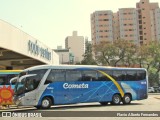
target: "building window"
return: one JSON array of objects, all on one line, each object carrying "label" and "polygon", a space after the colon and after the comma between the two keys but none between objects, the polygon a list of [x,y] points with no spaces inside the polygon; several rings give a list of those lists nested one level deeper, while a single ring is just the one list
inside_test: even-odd
[{"label": "building window", "polygon": [[139,24],[142,24],[142,20],[139,20]]},{"label": "building window", "polygon": [[143,36],[140,36],[140,40],[143,40]]},{"label": "building window", "polygon": [[141,26],[140,24],[139,29],[142,29],[142,25]]},{"label": "building window", "polygon": [[105,19],[102,21],[109,21],[109,19]]},{"label": "building window", "polygon": [[143,16],[139,15],[139,19],[143,18],[141,17]]}]

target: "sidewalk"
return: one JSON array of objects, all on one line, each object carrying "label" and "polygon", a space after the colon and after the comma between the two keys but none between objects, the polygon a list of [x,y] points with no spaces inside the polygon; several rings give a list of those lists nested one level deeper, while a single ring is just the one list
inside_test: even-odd
[{"label": "sidewalk", "polygon": [[37,108],[30,106],[22,106],[10,105],[11,106],[7,107],[0,108],[0,112],[10,111],[14,111],[25,110],[33,110]]}]

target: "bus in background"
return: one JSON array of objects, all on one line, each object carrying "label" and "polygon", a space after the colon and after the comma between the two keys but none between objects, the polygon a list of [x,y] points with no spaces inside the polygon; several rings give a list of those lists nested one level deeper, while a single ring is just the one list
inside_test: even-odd
[{"label": "bus in background", "polygon": [[19,77],[16,84],[14,91],[15,95],[14,96],[14,100],[17,105],[25,105],[30,106],[28,105],[34,106],[38,108],[49,108],[53,105],[72,104],[79,103],[94,102],[98,102],[102,105],[107,105],[109,101],[112,105],[113,104],[117,105],[123,102],[123,104],[128,104],[134,100],[140,100],[147,99],[148,95],[148,80],[147,73],[146,69],[140,68],[120,68],[112,67],[92,66],[70,65],[62,65],[58,66],[46,65],[37,66],[26,69],[20,73]]},{"label": "bus in background", "polygon": [[23,70],[0,70],[0,87],[4,85],[6,86],[11,85],[11,86],[12,88],[13,89],[14,89],[15,83],[17,81],[13,81],[12,84],[10,84],[10,80],[13,78],[18,76],[18,74]]},{"label": "bus in background", "polygon": [[[12,105],[13,103],[13,96],[14,92],[13,94],[13,89],[14,89],[17,78],[16,80],[17,75],[18,77],[18,74],[23,70],[0,70],[0,108],[4,105]],[[13,78],[16,78],[15,79],[12,80],[12,84],[11,85],[10,80]]]}]

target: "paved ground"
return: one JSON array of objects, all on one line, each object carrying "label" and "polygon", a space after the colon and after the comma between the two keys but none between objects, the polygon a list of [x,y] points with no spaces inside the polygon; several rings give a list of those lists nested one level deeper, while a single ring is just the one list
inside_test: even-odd
[{"label": "paved ground", "polygon": [[[55,112],[62,114],[62,116],[63,116],[63,112],[69,112],[75,114],[75,111],[80,113],[80,111],[85,112],[84,114],[89,114],[89,116],[93,116],[91,114],[93,113],[94,115],[97,113],[93,111],[100,111],[99,113],[103,112],[118,111],[122,112],[123,111],[128,111],[132,113],[133,112],[137,111],[141,111],[142,113],[148,111],[154,111],[155,113],[158,111],[160,111],[160,94],[153,94],[149,95],[148,99],[139,101],[131,101],[133,102],[129,105],[120,105],[116,106],[112,105],[102,106],[98,103],[80,104],[65,106],[55,106],[50,109],[44,110],[38,110],[34,108],[23,108],[19,109],[20,111],[25,110],[25,112],[44,112],[57,113]],[[91,117],[93,118],[89,117],[47,117],[49,118],[34,118],[34,120],[47,120],[45,119],[50,120],[76,120],[92,120],[102,120],[107,119],[114,120],[118,119],[116,120],[139,120],[137,119],[144,120],[142,119],[147,120],[153,119],[157,120],[160,119],[160,118],[152,117],[140,117],[142,118],[136,117]],[[0,118],[0,120],[9,120],[11,119],[5,118]],[[12,118],[11,120],[15,120],[22,119],[22,118]],[[27,120],[29,118],[23,118],[23,119],[23,120]],[[33,109],[31,110],[26,110],[28,109]],[[11,109],[14,110],[16,109]]]}]

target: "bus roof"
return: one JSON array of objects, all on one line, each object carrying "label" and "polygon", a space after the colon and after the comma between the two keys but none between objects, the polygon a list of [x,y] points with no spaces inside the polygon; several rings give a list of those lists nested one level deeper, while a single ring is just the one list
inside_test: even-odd
[{"label": "bus roof", "polygon": [[75,69],[82,68],[86,69],[84,68],[88,69],[86,68],[91,69],[109,69],[120,70],[121,69],[126,70],[130,69],[131,71],[131,69],[136,70],[147,70],[144,68],[132,68],[118,67],[103,66],[91,65],[39,65],[37,66],[36,66],[25,69],[25,71],[31,70],[42,69]]}]

